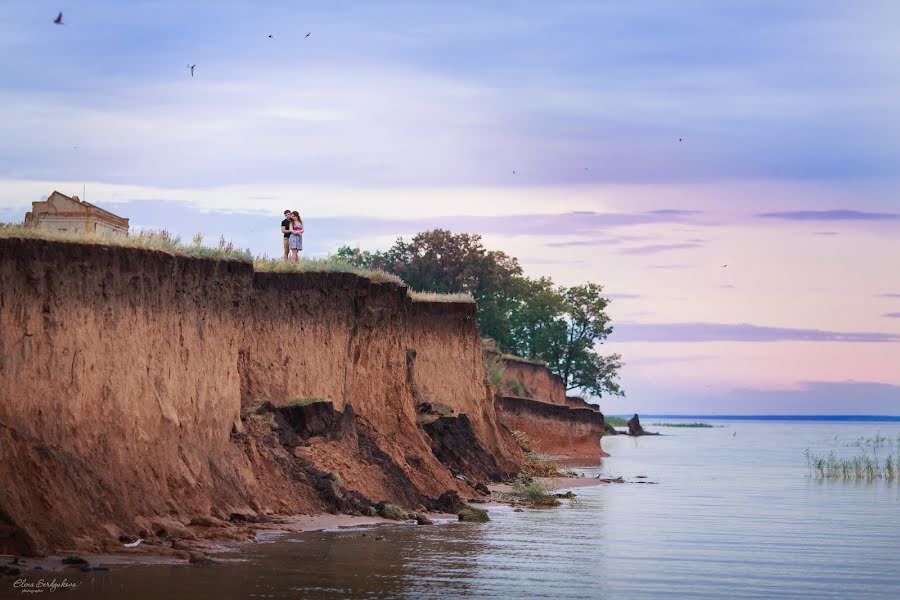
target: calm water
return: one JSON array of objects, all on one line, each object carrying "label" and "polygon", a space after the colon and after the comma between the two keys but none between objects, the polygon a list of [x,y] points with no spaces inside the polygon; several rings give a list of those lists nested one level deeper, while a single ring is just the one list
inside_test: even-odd
[{"label": "calm water", "polygon": [[[432,527],[398,526],[372,528],[364,538],[360,530],[312,533],[254,547],[233,556],[247,560],[216,567],[133,567],[105,573],[66,575],[79,589],[61,594],[67,598],[126,598],[133,600],[165,598],[521,598],[900,598],[900,483],[824,481],[809,479],[803,449],[852,455],[858,450],[846,444],[877,433],[898,440],[900,423],[710,421],[723,426],[712,429],[670,429],[653,427],[649,417],[644,426],[667,433],[666,437],[606,438],[603,445],[614,455],[598,466],[575,468],[582,473],[620,475],[633,482],[641,474],[658,485],[623,484],[579,489],[576,505],[515,513],[505,507],[492,511],[492,522],[485,525],[456,524]],[[19,597],[4,578],[0,597]]]}]

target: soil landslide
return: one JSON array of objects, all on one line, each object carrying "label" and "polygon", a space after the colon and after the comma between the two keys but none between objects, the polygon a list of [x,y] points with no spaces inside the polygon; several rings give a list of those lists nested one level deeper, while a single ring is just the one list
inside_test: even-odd
[{"label": "soil landslide", "polygon": [[501,480],[519,469],[523,455],[498,412],[515,414],[503,404],[495,405],[486,381],[473,303],[412,302],[404,285],[377,282],[349,273],[260,273],[248,263],[178,256],[152,250],[4,237],[0,245],[0,553],[39,555],[58,551],[121,552],[124,543],[143,537],[145,546],[171,547],[198,538],[252,539],[253,525],[285,515],[322,513],[389,514],[388,502],[415,510],[456,512],[464,499],[478,495],[474,485]]},{"label": "soil landslide", "polygon": [[543,362],[500,353],[488,346],[485,353],[500,357],[504,371],[503,376],[506,389],[516,389],[520,394],[499,396],[496,400],[497,413],[502,424],[512,431],[522,431],[528,436],[532,449],[549,454],[575,457],[608,456],[601,447],[601,437],[607,433],[604,418],[597,405],[591,404],[579,397],[566,395],[566,387],[563,379],[549,370]]},{"label": "soil landslide", "polygon": [[532,449],[544,453],[574,457],[599,456],[609,456],[602,450],[601,439],[605,432],[605,422],[602,413],[589,409],[573,408],[525,398],[513,397],[498,397],[496,402],[501,422],[513,431],[521,431],[527,434]]}]

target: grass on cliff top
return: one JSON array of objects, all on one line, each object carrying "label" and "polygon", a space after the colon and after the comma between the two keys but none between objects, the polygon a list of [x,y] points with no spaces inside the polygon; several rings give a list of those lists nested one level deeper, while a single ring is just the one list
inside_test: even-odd
[{"label": "grass on cliff top", "polygon": [[475,303],[474,297],[467,293],[442,293],[426,292],[410,291],[409,295],[412,300],[416,302],[435,302],[458,303]]},{"label": "grass on cliff top", "polygon": [[87,232],[54,232],[26,226],[18,223],[0,223],[0,238],[16,238],[37,239],[70,243],[127,247],[161,251],[175,255],[203,257],[222,260],[251,261],[252,256],[249,250],[232,247],[232,243],[221,236],[216,246],[204,246],[202,233],[194,235],[190,243],[183,243],[181,237],[166,230],[146,230],[132,233],[127,236],[117,236]]},{"label": "grass on cliff top", "polygon": [[[329,257],[323,258],[311,258],[301,257],[298,262],[285,261],[280,259],[258,258],[253,261],[254,269],[260,272],[289,273],[324,272],[332,272],[351,273],[377,283],[392,283],[400,286],[407,287],[405,283],[399,276],[380,270],[360,268],[343,261]],[[448,294],[425,292],[419,292],[407,289],[408,296],[415,302],[475,303],[473,297],[468,293]]]},{"label": "grass on cliff top", "polygon": [[358,268],[345,262],[327,258],[311,258],[301,257],[298,262],[286,261],[279,259],[258,258],[253,261],[254,269],[260,272],[289,273],[324,272],[332,272],[351,273],[378,283],[393,283],[399,285],[405,285],[403,281],[395,275],[383,271]]},{"label": "grass on cliff top", "polygon": [[614,427],[627,427],[627,419],[620,417],[608,416],[604,416],[605,423]]}]

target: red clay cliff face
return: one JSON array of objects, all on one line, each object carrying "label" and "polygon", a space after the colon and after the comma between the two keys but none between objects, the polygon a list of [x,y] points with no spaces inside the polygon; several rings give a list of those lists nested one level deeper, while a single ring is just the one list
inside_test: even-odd
[{"label": "red clay cliff face", "polygon": [[574,457],[608,456],[601,447],[601,438],[604,433],[605,422],[602,413],[588,409],[566,407],[535,400],[513,397],[497,397],[497,406],[501,421],[512,431],[521,431],[527,434],[532,448],[537,451],[554,455],[562,455]]},{"label": "red clay cliff face", "polygon": [[562,378],[548,370],[544,364],[526,360],[518,360],[508,356],[503,356],[503,365],[505,369],[504,380],[514,380],[520,385],[524,393],[519,395],[529,398],[536,399],[553,404],[566,405],[566,387]]},{"label": "red clay cliff face", "polygon": [[564,380],[539,362],[503,355],[502,359],[504,370],[504,381],[514,381],[522,391],[522,395],[498,397],[496,403],[499,420],[509,431],[521,431],[527,434],[534,449],[554,455],[581,456],[607,456],[600,446],[600,438],[605,434],[605,421],[597,406],[586,402],[582,398],[567,396]]},{"label": "red clay cliff face", "polygon": [[[476,442],[497,461],[498,471],[515,471],[520,457],[507,431],[499,426],[485,386],[480,345],[470,307],[420,307],[410,301],[404,288],[341,273],[255,274],[249,264],[180,257],[147,250],[0,238],[0,542],[0,552],[41,553],[60,549],[116,551],[119,536],[190,537],[192,518],[253,520],[268,515],[363,509],[367,502],[386,500],[412,508],[432,505],[445,491],[473,494],[434,454],[431,439],[416,420],[421,397],[437,400],[466,415]],[[334,424],[335,431],[312,434],[291,419],[290,401],[314,396],[331,401],[315,408],[318,420]],[[409,381],[408,350],[416,350],[415,382]]]}]

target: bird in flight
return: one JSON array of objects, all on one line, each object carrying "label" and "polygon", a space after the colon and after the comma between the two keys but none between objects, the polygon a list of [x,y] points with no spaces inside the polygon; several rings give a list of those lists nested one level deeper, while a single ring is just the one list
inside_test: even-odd
[{"label": "bird in flight", "polygon": [[515,176],[516,172],[514,169],[512,172],[513,176],[514,174]]},{"label": "bird in flight", "polygon": [[728,266],[727,264],[723,264],[722,266],[721,264],[721,268],[727,268]]},{"label": "bird in flight", "polygon": [[269,38],[271,39],[275,37],[271,34],[269,34],[268,37]]},{"label": "bird in flight", "polygon": [[57,17],[55,18],[53,22],[58,25],[62,25],[64,24],[62,20],[63,16],[63,12],[59,12]]},{"label": "bird in flight", "polygon": [[683,141],[682,138],[679,138],[678,141],[681,142]]},{"label": "bird in flight", "polygon": [[186,65],[190,72],[192,79],[194,76],[194,69],[196,65],[195,64],[193,65]]},{"label": "bird in flight", "polygon": [[305,36],[305,38],[306,38],[310,37],[311,33],[312,32],[308,32]]}]

